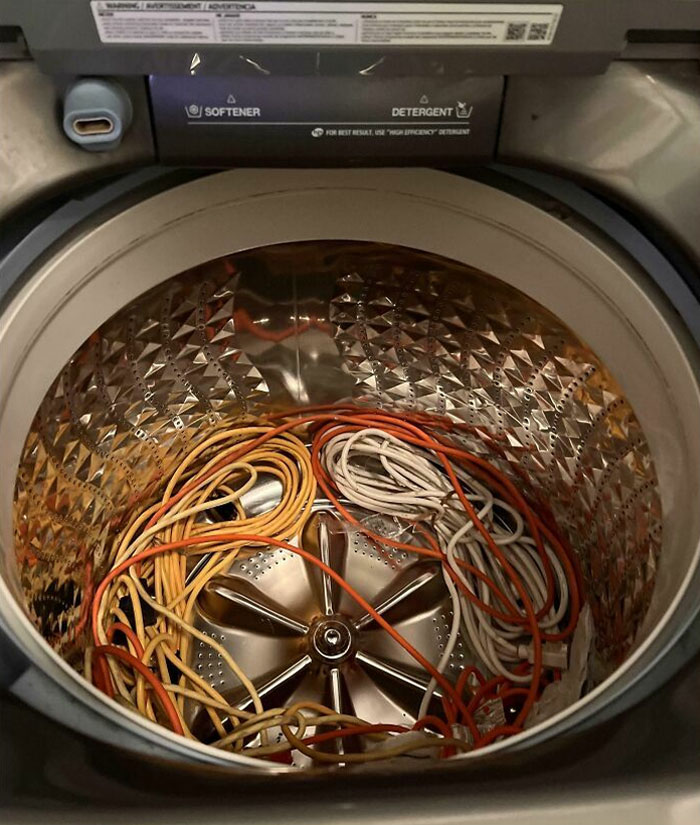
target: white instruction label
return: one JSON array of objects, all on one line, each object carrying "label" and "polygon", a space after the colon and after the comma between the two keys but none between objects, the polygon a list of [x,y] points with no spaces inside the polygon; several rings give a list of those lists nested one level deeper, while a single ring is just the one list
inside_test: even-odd
[{"label": "white instruction label", "polygon": [[265,0],[259,2],[200,0],[91,0],[92,11],[102,43],[308,45],[433,46],[545,46],[552,43],[562,11],[562,4],[512,4],[353,2],[280,2]]}]

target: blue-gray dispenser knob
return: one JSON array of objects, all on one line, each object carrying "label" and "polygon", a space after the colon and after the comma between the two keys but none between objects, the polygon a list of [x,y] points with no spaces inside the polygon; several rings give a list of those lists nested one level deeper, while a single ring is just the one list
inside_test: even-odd
[{"label": "blue-gray dispenser knob", "polygon": [[91,151],[107,151],[117,147],[131,122],[133,110],[131,100],[123,88],[116,82],[100,78],[84,78],[78,80],[69,87],[64,98],[63,129],[68,138],[85,149]]}]

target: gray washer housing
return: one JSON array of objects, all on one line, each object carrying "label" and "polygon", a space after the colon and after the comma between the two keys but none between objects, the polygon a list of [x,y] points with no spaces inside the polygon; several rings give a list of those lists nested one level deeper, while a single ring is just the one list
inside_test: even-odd
[{"label": "gray washer housing", "polygon": [[[675,29],[697,27],[700,10],[692,3],[591,2],[566,2],[558,40],[546,53],[530,54],[469,50],[457,56],[463,65],[489,72],[543,76],[511,78],[506,97],[497,159],[529,166],[540,166],[586,183],[660,228],[683,253],[690,270],[700,261],[700,241],[697,234],[700,206],[700,172],[697,161],[700,138],[698,123],[700,82],[696,60],[650,63],[615,62],[601,77],[550,77],[549,72],[583,73],[602,70],[625,49],[626,32],[631,28]],[[120,47],[104,50],[96,39],[87,2],[63,3],[63,18],[45,3],[4,2],[1,22],[21,25],[34,55],[44,69],[79,74],[140,74],[157,65],[163,71],[182,72],[192,53],[185,47],[161,53],[161,49]],[[145,98],[141,99],[143,126],[129,134],[121,151],[98,161],[72,146],[68,152],[50,117],[41,117],[46,156],[25,167],[26,176],[3,203],[14,214],[50,193],[153,160]],[[614,212],[561,181],[537,179],[541,189],[565,202],[569,195],[588,218],[616,228],[636,254],[658,254]],[[625,108],[624,137],[634,137],[639,154],[621,152],[620,132],[597,125],[593,147],[580,138],[582,126],[594,128],[597,101],[608,92]],[[54,84],[37,74],[33,64],[2,65],[0,83],[10,76],[30,94],[41,88],[41,112],[48,112],[56,94]],[[664,261],[660,284],[689,328],[697,327],[696,303],[686,285]],[[676,141],[655,143],[647,128],[649,115],[668,112],[669,93],[677,105]],[[9,146],[21,143],[30,108],[17,100],[12,132],[2,136],[4,157]],[[692,637],[686,636],[666,658],[666,667],[657,669],[656,679],[664,679],[694,648]],[[63,214],[48,228],[54,239],[72,222]],[[620,162],[614,171],[603,163],[606,153],[618,149]],[[683,180],[665,175],[669,169],[684,171]],[[235,62],[220,50],[221,66]],[[70,53],[78,46],[88,48],[80,57]],[[132,77],[133,85],[143,90],[142,78]],[[85,204],[88,214],[102,199]],[[610,117],[619,120],[619,111],[612,105]],[[650,185],[647,169],[657,170]],[[602,30],[596,30],[600,18],[607,22]],[[43,701],[42,685],[38,685],[37,697]],[[61,164],[53,164],[56,153],[61,156]],[[678,51],[668,49],[661,53],[670,56]],[[639,93],[630,96],[630,83]],[[517,176],[536,181],[525,172]],[[6,186],[13,176],[2,176]],[[651,75],[657,84],[644,82]]]}]

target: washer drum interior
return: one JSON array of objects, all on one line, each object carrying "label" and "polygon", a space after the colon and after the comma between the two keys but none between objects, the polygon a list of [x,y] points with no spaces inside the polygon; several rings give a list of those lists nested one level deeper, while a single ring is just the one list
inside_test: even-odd
[{"label": "washer drum interior", "polygon": [[[115,523],[154,476],[165,471],[223,418],[349,400],[383,409],[427,411],[463,423],[461,442],[505,471],[532,500],[546,503],[580,559],[595,625],[595,688],[574,707],[496,748],[512,747],[564,729],[601,710],[653,665],[691,616],[700,524],[696,493],[700,486],[700,408],[694,350],[647,276],[537,208],[484,185],[435,172],[377,172],[368,177],[354,172],[295,173],[227,172],[166,191],[79,232],[43,263],[15,297],[3,321],[0,436],[6,460],[0,491],[4,622],[31,658],[72,693],[122,723],[196,758],[245,764],[245,758],[189,744],[109,703],[71,668],[81,659],[86,603]],[[295,571],[283,562],[255,572],[256,587],[278,591]]]}]

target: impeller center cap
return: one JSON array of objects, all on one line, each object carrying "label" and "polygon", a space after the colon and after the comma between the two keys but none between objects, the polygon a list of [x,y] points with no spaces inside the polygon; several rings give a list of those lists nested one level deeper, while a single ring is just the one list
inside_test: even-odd
[{"label": "impeller center cap", "polygon": [[337,663],[348,658],[354,653],[353,644],[353,632],[348,622],[342,617],[335,616],[320,619],[312,625],[309,631],[312,655],[322,661],[330,663]]}]

